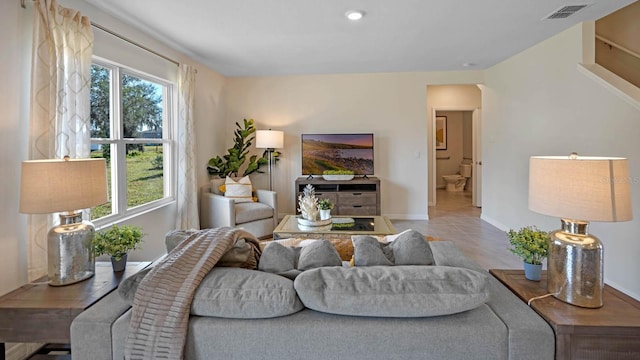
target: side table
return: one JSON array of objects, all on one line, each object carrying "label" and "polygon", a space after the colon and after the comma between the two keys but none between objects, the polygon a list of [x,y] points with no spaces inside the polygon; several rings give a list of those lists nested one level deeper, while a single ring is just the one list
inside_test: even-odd
[{"label": "side table", "polygon": [[[531,307],[550,324],[554,331],[556,338],[556,359],[579,359],[583,360],[618,359],[640,359],[640,302],[606,285],[603,296],[604,306],[597,309],[592,309],[579,307],[565,303],[551,296],[531,301]],[[543,272],[541,281],[537,282],[525,279],[523,270],[502,270],[492,269],[488,271],[522,300],[528,302],[531,298],[548,294],[546,271]]]},{"label": "side table", "polygon": [[119,283],[126,278],[149,266],[151,262],[128,262],[125,271],[113,272],[111,262],[96,262],[96,271],[94,276],[86,280],[71,285],[56,287],[45,285],[46,277],[36,280],[0,297],[0,360],[5,360],[5,342],[53,343],[70,344],[70,326],[75,317],[118,287]]}]

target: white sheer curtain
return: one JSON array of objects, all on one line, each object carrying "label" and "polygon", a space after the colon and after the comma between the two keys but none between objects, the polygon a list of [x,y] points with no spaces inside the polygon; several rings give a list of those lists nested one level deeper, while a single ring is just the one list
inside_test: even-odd
[{"label": "white sheer curtain", "polygon": [[176,229],[199,229],[199,221],[197,195],[195,159],[195,140],[193,110],[194,106],[195,80],[196,71],[190,66],[182,63],[179,67],[178,81],[179,99],[178,109],[179,113],[178,118],[178,128],[177,193],[177,201],[178,213],[176,224]]},{"label": "white sheer curtain", "polygon": [[[90,73],[93,44],[93,33],[89,19],[75,10],[58,6],[56,0],[35,0],[35,11],[32,56],[30,114],[30,159],[40,159],[61,158],[67,154],[72,158],[88,158],[90,154]],[[47,274],[47,251],[46,244],[47,232],[53,223],[53,216],[31,215],[28,221],[28,277],[30,281]]]}]

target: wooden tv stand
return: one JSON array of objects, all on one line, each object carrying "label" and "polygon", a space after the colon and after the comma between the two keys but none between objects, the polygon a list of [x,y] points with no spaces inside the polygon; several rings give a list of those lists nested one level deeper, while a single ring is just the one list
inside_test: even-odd
[{"label": "wooden tv stand", "polygon": [[302,194],[307,184],[311,184],[315,189],[317,198],[327,198],[335,204],[334,209],[331,211],[332,215],[381,215],[380,194],[380,180],[376,177],[357,177],[351,180],[344,181],[340,180],[330,181],[319,176],[314,178],[302,177],[297,178],[295,182],[296,195],[295,200],[295,207],[297,212],[298,206],[298,196]]}]

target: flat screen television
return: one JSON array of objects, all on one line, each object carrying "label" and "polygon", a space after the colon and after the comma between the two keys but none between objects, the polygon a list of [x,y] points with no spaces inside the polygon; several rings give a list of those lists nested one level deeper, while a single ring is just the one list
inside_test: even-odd
[{"label": "flat screen television", "polygon": [[328,170],[352,170],[355,175],[374,175],[374,137],[372,133],[363,133],[359,134],[301,134],[302,168],[302,175],[322,175],[323,171]]}]

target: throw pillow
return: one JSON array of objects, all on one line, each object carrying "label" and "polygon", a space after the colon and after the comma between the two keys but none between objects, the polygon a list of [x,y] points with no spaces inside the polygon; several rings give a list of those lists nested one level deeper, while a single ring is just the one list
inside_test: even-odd
[{"label": "throw pillow", "polygon": [[246,176],[237,181],[237,182],[231,178],[227,176],[225,182],[225,189],[224,196],[230,198],[234,199],[235,202],[253,202],[252,193],[252,187],[251,182],[248,176]]},{"label": "throw pillow", "polygon": [[473,309],[485,303],[489,298],[488,278],[484,273],[464,268],[437,266],[376,266],[372,267],[324,267],[305,271],[295,279],[294,286],[304,306],[317,311],[341,315],[383,317],[422,317],[448,315]]},{"label": "throw pillow", "polygon": [[352,236],[354,251],[354,266],[397,265],[431,265],[435,264],[432,252],[429,243],[422,234],[414,230],[409,230],[401,233],[393,237],[389,243],[381,243],[378,238],[367,235],[360,235]]},{"label": "throw pillow", "polygon": [[258,269],[264,271],[273,273],[293,279],[299,275],[302,271],[314,268],[326,266],[342,266],[342,261],[337,251],[329,241],[322,239],[310,241],[307,245],[300,247],[285,246],[276,241],[269,242],[264,248],[258,265]]},{"label": "throw pillow", "polygon": [[291,280],[274,274],[253,270],[237,268],[215,268],[205,276],[195,292],[191,307],[191,315],[244,319],[254,319],[269,318],[288,315],[299,311],[304,308],[298,297]]}]

